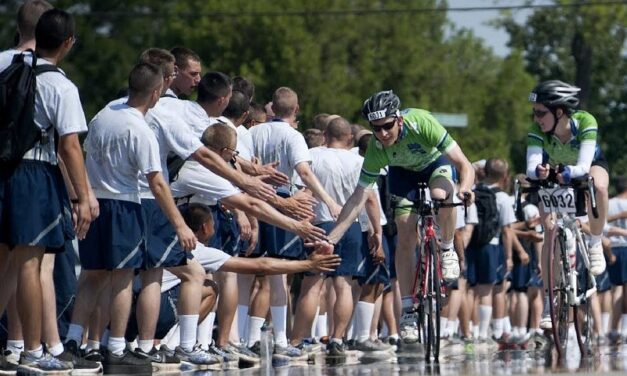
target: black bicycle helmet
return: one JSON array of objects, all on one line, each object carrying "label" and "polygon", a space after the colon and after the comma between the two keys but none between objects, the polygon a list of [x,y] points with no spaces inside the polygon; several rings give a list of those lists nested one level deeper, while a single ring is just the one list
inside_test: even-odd
[{"label": "black bicycle helmet", "polygon": [[536,86],[530,94],[529,99],[530,102],[539,103],[544,105],[548,108],[552,108],[563,107],[569,110],[569,112],[573,112],[579,103],[577,96],[581,89],[572,85],[563,82],[558,80],[550,80],[541,83]]},{"label": "black bicycle helmet", "polygon": [[380,91],[369,98],[363,103],[362,112],[363,116],[370,122],[397,114],[400,106],[400,100],[397,95],[395,95],[391,89],[387,91]]}]

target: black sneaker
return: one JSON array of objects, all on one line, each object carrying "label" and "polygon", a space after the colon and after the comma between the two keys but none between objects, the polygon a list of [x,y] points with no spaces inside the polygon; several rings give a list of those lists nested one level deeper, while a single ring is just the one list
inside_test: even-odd
[{"label": "black sneaker", "polygon": [[84,359],[89,361],[102,363],[103,359],[103,357],[102,353],[100,349],[92,349],[84,353],[83,357]]},{"label": "black sneaker", "polygon": [[139,356],[130,351],[124,351],[122,355],[117,355],[109,351],[105,351],[104,356],[103,363],[102,363],[105,374],[152,374],[152,364],[149,359]]},{"label": "black sneaker", "polygon": [[102,372],[102,365],[97,362],[87,360],[82,357],[79,350],[78,345],[73,339],[64,344],[64,350],[57,358],[60,360],[72,365],[73,370],[71,374],[77,375],[98,374]]},{"label": "black sneaker", "polygon": [[167,351],[163,349],[159,349],[153,348],[150,352],[146,353],[139,348],[134,351],[137,356],[149,359],[151,361],[153,369],[159,372],[177,371],[181,368],[181,363],[179,359],[172,355],[169,355]]},{"label": "black sneaker", "polygon": [[0,350],[0,375],[15,375],[17,371],[18,365],[14,363],[7,360],[6,355],[8,355],[12,352],[1,349]]},{"label": "black sneaker", "polygon": [[260,345],[260,341],[256,341],[250,348],[249,346],[249,350],[256,354],[256,355],[260,357],[261,356]]},{"label": "black sneaker", "polygon": [[327,344],[326,351],[328,356],[337,357],[344,357],[346,356],[345,349],[343,344],[332,341],[331,341]]}]

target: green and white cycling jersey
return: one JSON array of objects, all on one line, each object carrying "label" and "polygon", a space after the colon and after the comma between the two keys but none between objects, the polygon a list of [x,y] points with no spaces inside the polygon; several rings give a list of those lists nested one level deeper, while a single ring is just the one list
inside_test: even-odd
[{"label": "green and white cycling jersey", "polygon": [[392,146],[384,147],[375,137],[371,138],[365,155],[359,180],[359,186],[370,188],[376,181],[382,168],[389,166],[396,166],[415,171],[421,171],[427,167],[444,153],[448,152],[456,143],[441,124],[428,111],[420,109],[406,109],[401,111],[402,121],[402,127],[397,141]]},{"label": "green and white cycling jersey", "polygon": [[[570,125],[571,129],[571,138],[567,142],[563,143],[553,134],[550,139],[547,134],[543,132],[538,124],[534,123],[529,129],[527,147],[539,147],[543,149],[545,156],[545,161],[552,165],[561,164],[571,166],[577,165],[582,143],[596,143],[598,126],[595,118],[587,112],[583,111],[577,111],[571,117]],[[591,160],[596,160],[597,156],[601,155],[598,143],[594,149],[594,158]]]}]

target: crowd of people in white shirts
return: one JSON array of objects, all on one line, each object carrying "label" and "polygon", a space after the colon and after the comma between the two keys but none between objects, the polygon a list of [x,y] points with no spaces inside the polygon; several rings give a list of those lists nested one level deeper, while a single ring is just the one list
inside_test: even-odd
[{"label": "crowd of people in white shirts", "polygon": [[[76,85],[61,71],[38,75],[34,121],[48,136],[27,153],[15,172],[2,179],[0,257],[0,309],[7,312],[7,341],[0,366],[4,374],[18,371],[48,373],[149,373],[154,369],[249,367],[260,363],[262,327],[271,325],[274,337],[273,353],[290,361],[306,361],[313,352],[325,351],[328,356],[344,356],[347,350],[393,355],[395,351],[422,351],[415,341],[415,317],[405,311],[395,267],[408,261],[395,259],[396,240],[394,199],[389,193],[385,169],[367,198],[357,221],[346,224],[341,240],[333,243],[333,254],[326,253],[327,236],[358,185],[365,152],[374,133],[337,115],[318,114],[305,134],[299,132],[299,97],[290,87],[278,87],[267,106],[256,105],[253,82],[218,72],[201,73],[202,61],[190,48],[176,47],[170,50],[150,48],[143,51],[129,73],[128,88],[109,101],[87,125]],[[474,346],[544,346],[542,331],[543,294],[538,262],[542,240],[539,208],[529,201],[518,219],[508,192],[512,180],[507,163],[498,157],[474,163],[475,179],[495,189],[501,230],[494,238],[493,252],[465,250],[478,219],[475,206],[458,210],[455,241],[461,277],[447,281],[447,298],[440,320],[442,347],[460,345],[460,351],[473,351]],[[45,64],[58,65],[75,43],[72,16],[40,0],[28,1],[18,11],[19,44],[0,54],[0,71],[9,66],[15,55],[26,53],[27,61]],[[627,186],[622,179],[617,198],[610,201],[610,213],[617,222],[608,229],[607,255],[612,285],[603,283],[593,307],[597,339],[615,342],[627,336],[627,301],[621,294],[627,272],[625,217]],[[60,285],[70,288],[72,307],[63,324],[57,320],[55,299],[69,294]],[[61,267],[60,260],[79,254],[80,273]],[[78,275],[74,292],[70,281]],[[87,133],[81,146],[78,135]]]}]

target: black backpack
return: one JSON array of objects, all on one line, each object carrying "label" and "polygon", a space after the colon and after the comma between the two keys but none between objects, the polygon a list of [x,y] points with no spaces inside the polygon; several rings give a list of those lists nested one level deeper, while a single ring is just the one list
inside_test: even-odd
[{"label": "black backpack", "polygon": [[43,73],[52,71],[61,72],[56,66],[49,64],[36,66],[37,57],[32,50],[26,50],[32,54],[32,65],[25,63],[25,53],[21,53],[14,56],[11,64],[0,73],[0,167],[4,173],[10,174],[20,163],[25,153],[41,141],[46,132],[38,127],[34,121],[34,111],[36,88],[36,76]]},{"label": "black backpack", "polygon": [[499,229],[499,213],[496,198],[496,193],[499,189],[489,187],[483,184],[480,184],[474,188],[475,202],[477,208],[478,222],[474,227],[469,246],[475,249],[482,247],[490,242],[496,235]]}]

